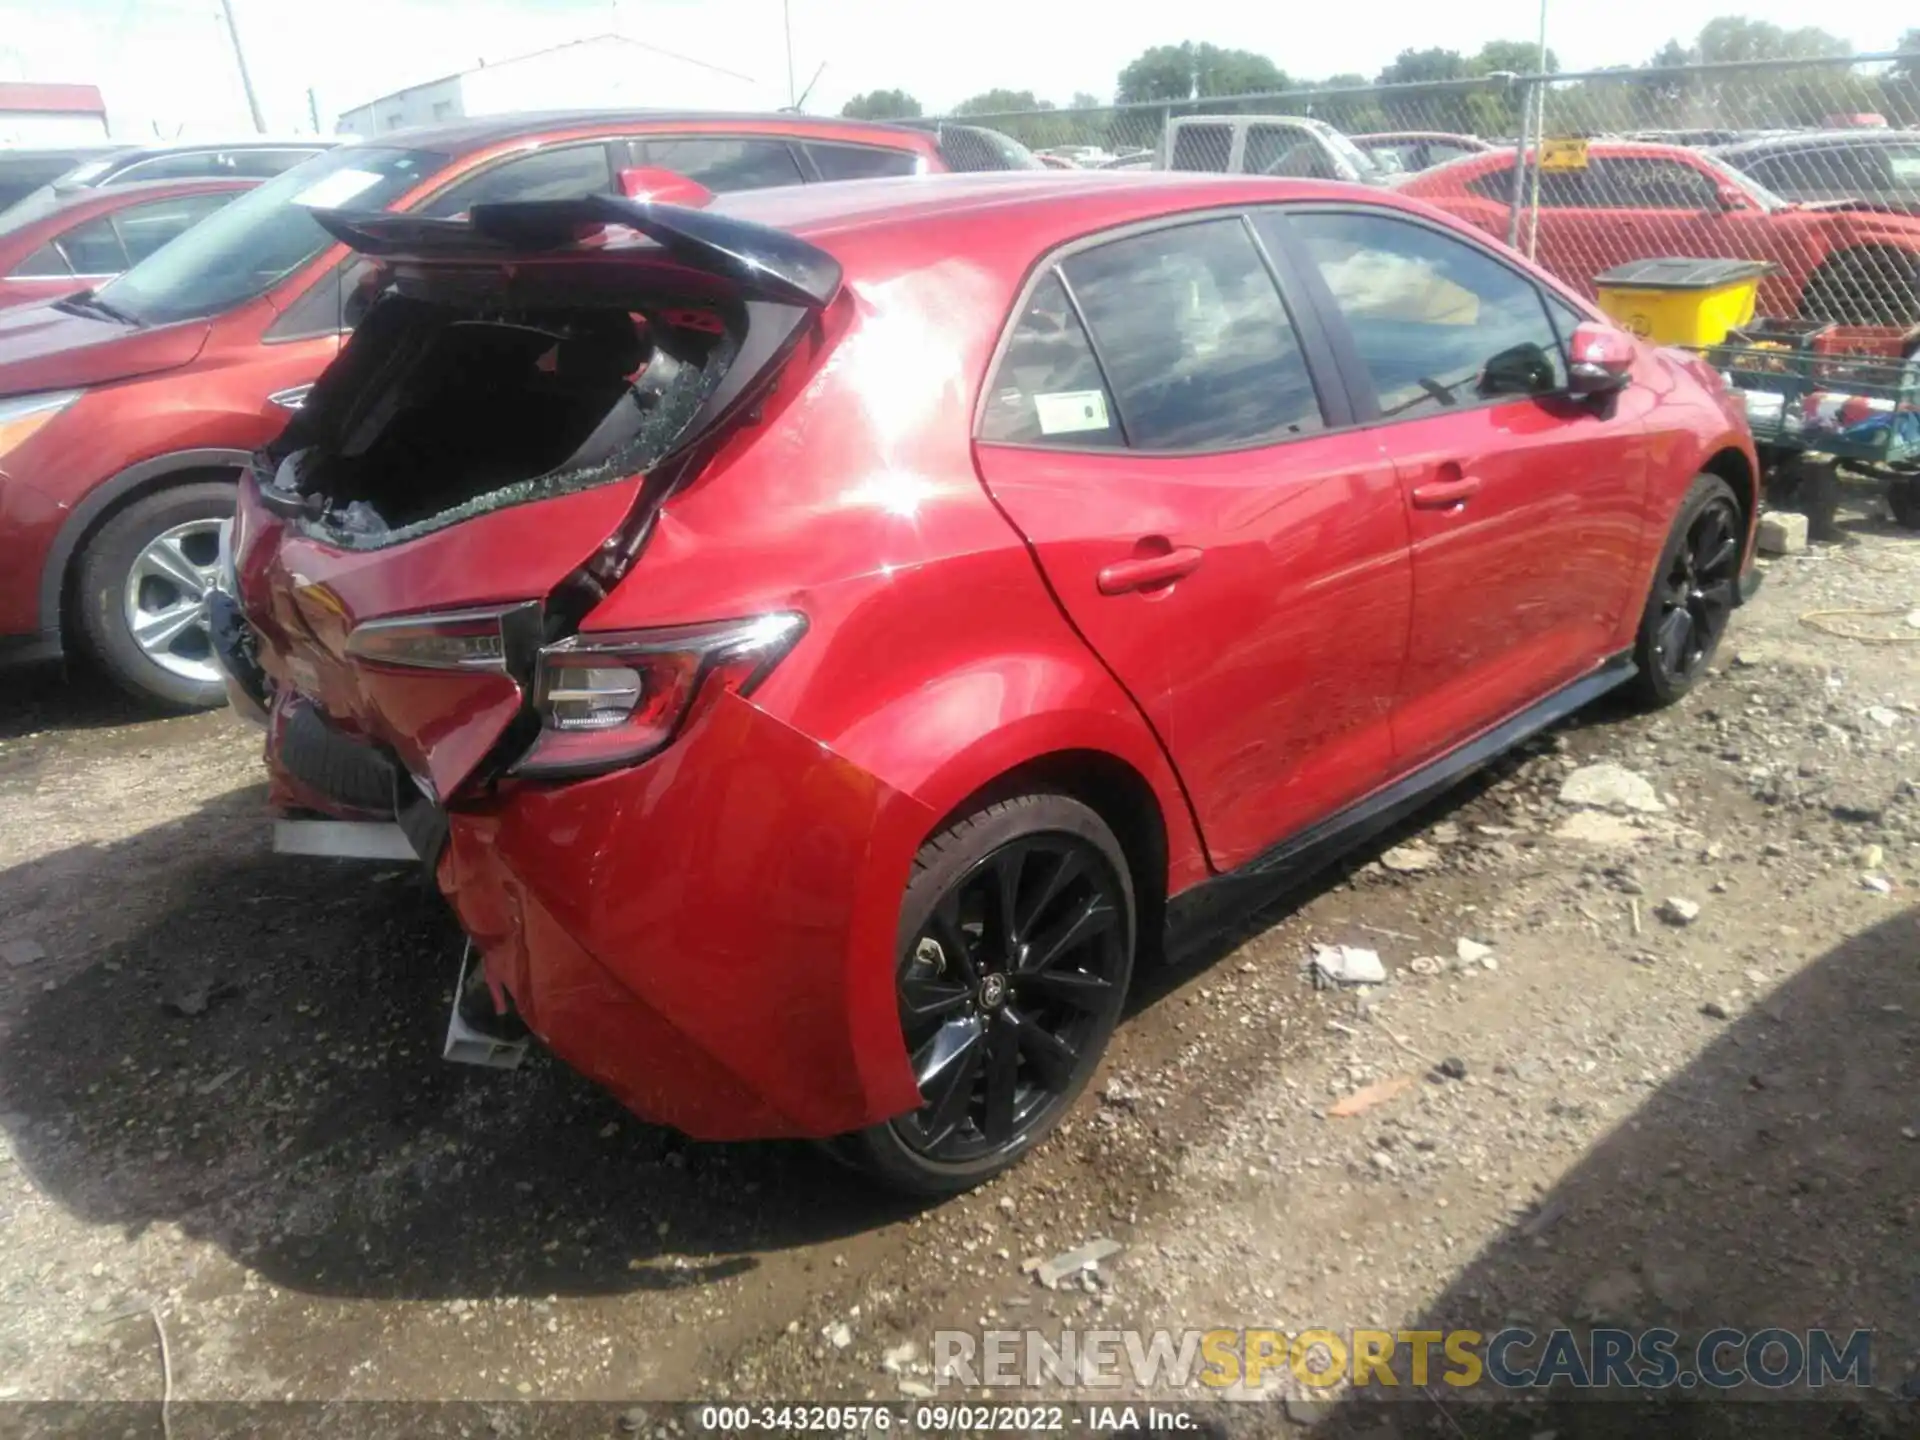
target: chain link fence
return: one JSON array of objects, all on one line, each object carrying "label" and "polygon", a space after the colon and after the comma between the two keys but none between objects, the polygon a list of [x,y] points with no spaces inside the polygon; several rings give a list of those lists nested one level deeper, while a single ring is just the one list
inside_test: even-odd
[{"label": "chain link fence", "polygon": [[1388,185],[1429,200],[1520,249],[1591,296],[1595,276],[1634,259],[1674,257],[1746,259],[1770,265],[1759,302],[1765,315],[1833,322],[1852,331],[1847,342],[1880,349],[1920,323],[1920,55],[1873,55],[1835,59],[1532,76],[1501,75],[1439,84],[1308,90],[1164,103],[952,117],[1007,134],[1056,166],[1254,173]]}]

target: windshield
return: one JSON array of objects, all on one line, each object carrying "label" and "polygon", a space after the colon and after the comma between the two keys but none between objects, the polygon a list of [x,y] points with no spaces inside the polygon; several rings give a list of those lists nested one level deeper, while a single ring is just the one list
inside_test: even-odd
[{"label": "windshield", "polygon": [[1789,208],[1790,203],[1723,158],[1703,155],[1702,157],[1711,169],[1741,190],[1761,208],[1769,211]]},{"label": "windshield", "polygon": [[347,145],[302,163],[232,202],[141,261],[99,291],[112,306],[144,324],[162,324],[221,313],[264,292],[335,242],[308,213],[310,206],[383,209],[448,163],[444,156],[435,153]]},{"label": "windshield", "polygon": [[[1391,172],[1379,159],[1360,148],[1348,135],[1325,123],[1309,122],[1328,144],[1345,160],[1350,164],[1361,179],[1378,183],[1384,181]],[[1392,169],[1399,169],[1397,161]]]}]

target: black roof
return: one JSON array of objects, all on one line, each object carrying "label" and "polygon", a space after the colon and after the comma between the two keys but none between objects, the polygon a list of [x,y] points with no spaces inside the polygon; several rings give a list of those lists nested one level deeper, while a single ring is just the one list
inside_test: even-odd
[{"label": "black roof", "polygon": [[631,108],[625,109],[526,112],[465,118],[436,124],[401,128],[359,138],[368,143],[438,152],[454,157],[514,139],[538,137],[546,132],[648,124],[707,123],[776,124],[783,129],[850,127],[901,136],[913,132],[903,125],[787,112],[727,112]]},{"label": "black roof", "polygon": [[1826,149],[1844,145],[1870,146],[1920,143],[1920,132],[1861,127],[1855,128],[1783,133],[1756,138],[1718,147],[1715,153],[1729,158],[1808,149]]}]

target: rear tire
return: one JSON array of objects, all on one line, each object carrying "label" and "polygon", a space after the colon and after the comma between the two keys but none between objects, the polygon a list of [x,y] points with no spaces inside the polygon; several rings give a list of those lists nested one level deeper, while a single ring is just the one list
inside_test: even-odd
[{"label": "rear tire", "polygon": [[1899,476],[1889,482],[1887,493],[1888,504],[1895,522],[1903,528],[1910,530],[1920,530],[1920,477],[1910,476]]},{"label": "rear tire", "polygon": [[923,1196],[967,1191],[1018,1162],[1053,1130],[1096,1071],[1124,1002],[1137,938],[1133,885],[1121,845],[1101,817],[1076,799],[1037,792],[992,804],[951,825],[921,847],[903,900],[896,955],[896,991],[908,1050],[925,1103],[920,1109],[834,1142],[837,1154],[892,1188]]},{"label": "rear tire", "polygon": [[87,541],[78,561],[74,600],[86,648],[111,680],[133,695],[167,710],[214,708],[226,702],[225,687],[213,654],[202,601],[214,578],[219,524],[234,515],[236,486],[230,481],[200,481],[175,485],[140,498],[111,515]]},{"label": "rear tire", "polygon": [[1729,484],[1715,475],[1698,475],[1676,514],[1647,599],[1633,654],[1638,670],[1633,686],[1641,702],[1655,708],[1674,704],[1692,689],[1713,659],[1735,605],[1745,532],[1740,509]]}]

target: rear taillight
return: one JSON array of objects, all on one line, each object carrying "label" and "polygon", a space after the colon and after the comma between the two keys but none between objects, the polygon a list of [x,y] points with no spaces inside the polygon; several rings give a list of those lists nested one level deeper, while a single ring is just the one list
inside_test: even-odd
[{"label": "rear taillight", "polygon": [[541,606],[535,601],[515,605],[419,614],[366,622],[354,628],[346,642],[347,655],[366,663],[399,668],[494,673],[519,678],[530,672],[539,640]]},{"label": "rear taillight", "polygon": [[720,685],[748,695],[800,638],[806,623],[798,613],[776,613],[745,620],[648,630],[580,634],[546,647],[539,652],[533,698],[542,725],[536,741],[512,769],[519,776],[554,778],[585,775],[636,763],[669,744],[705,686]]}]

